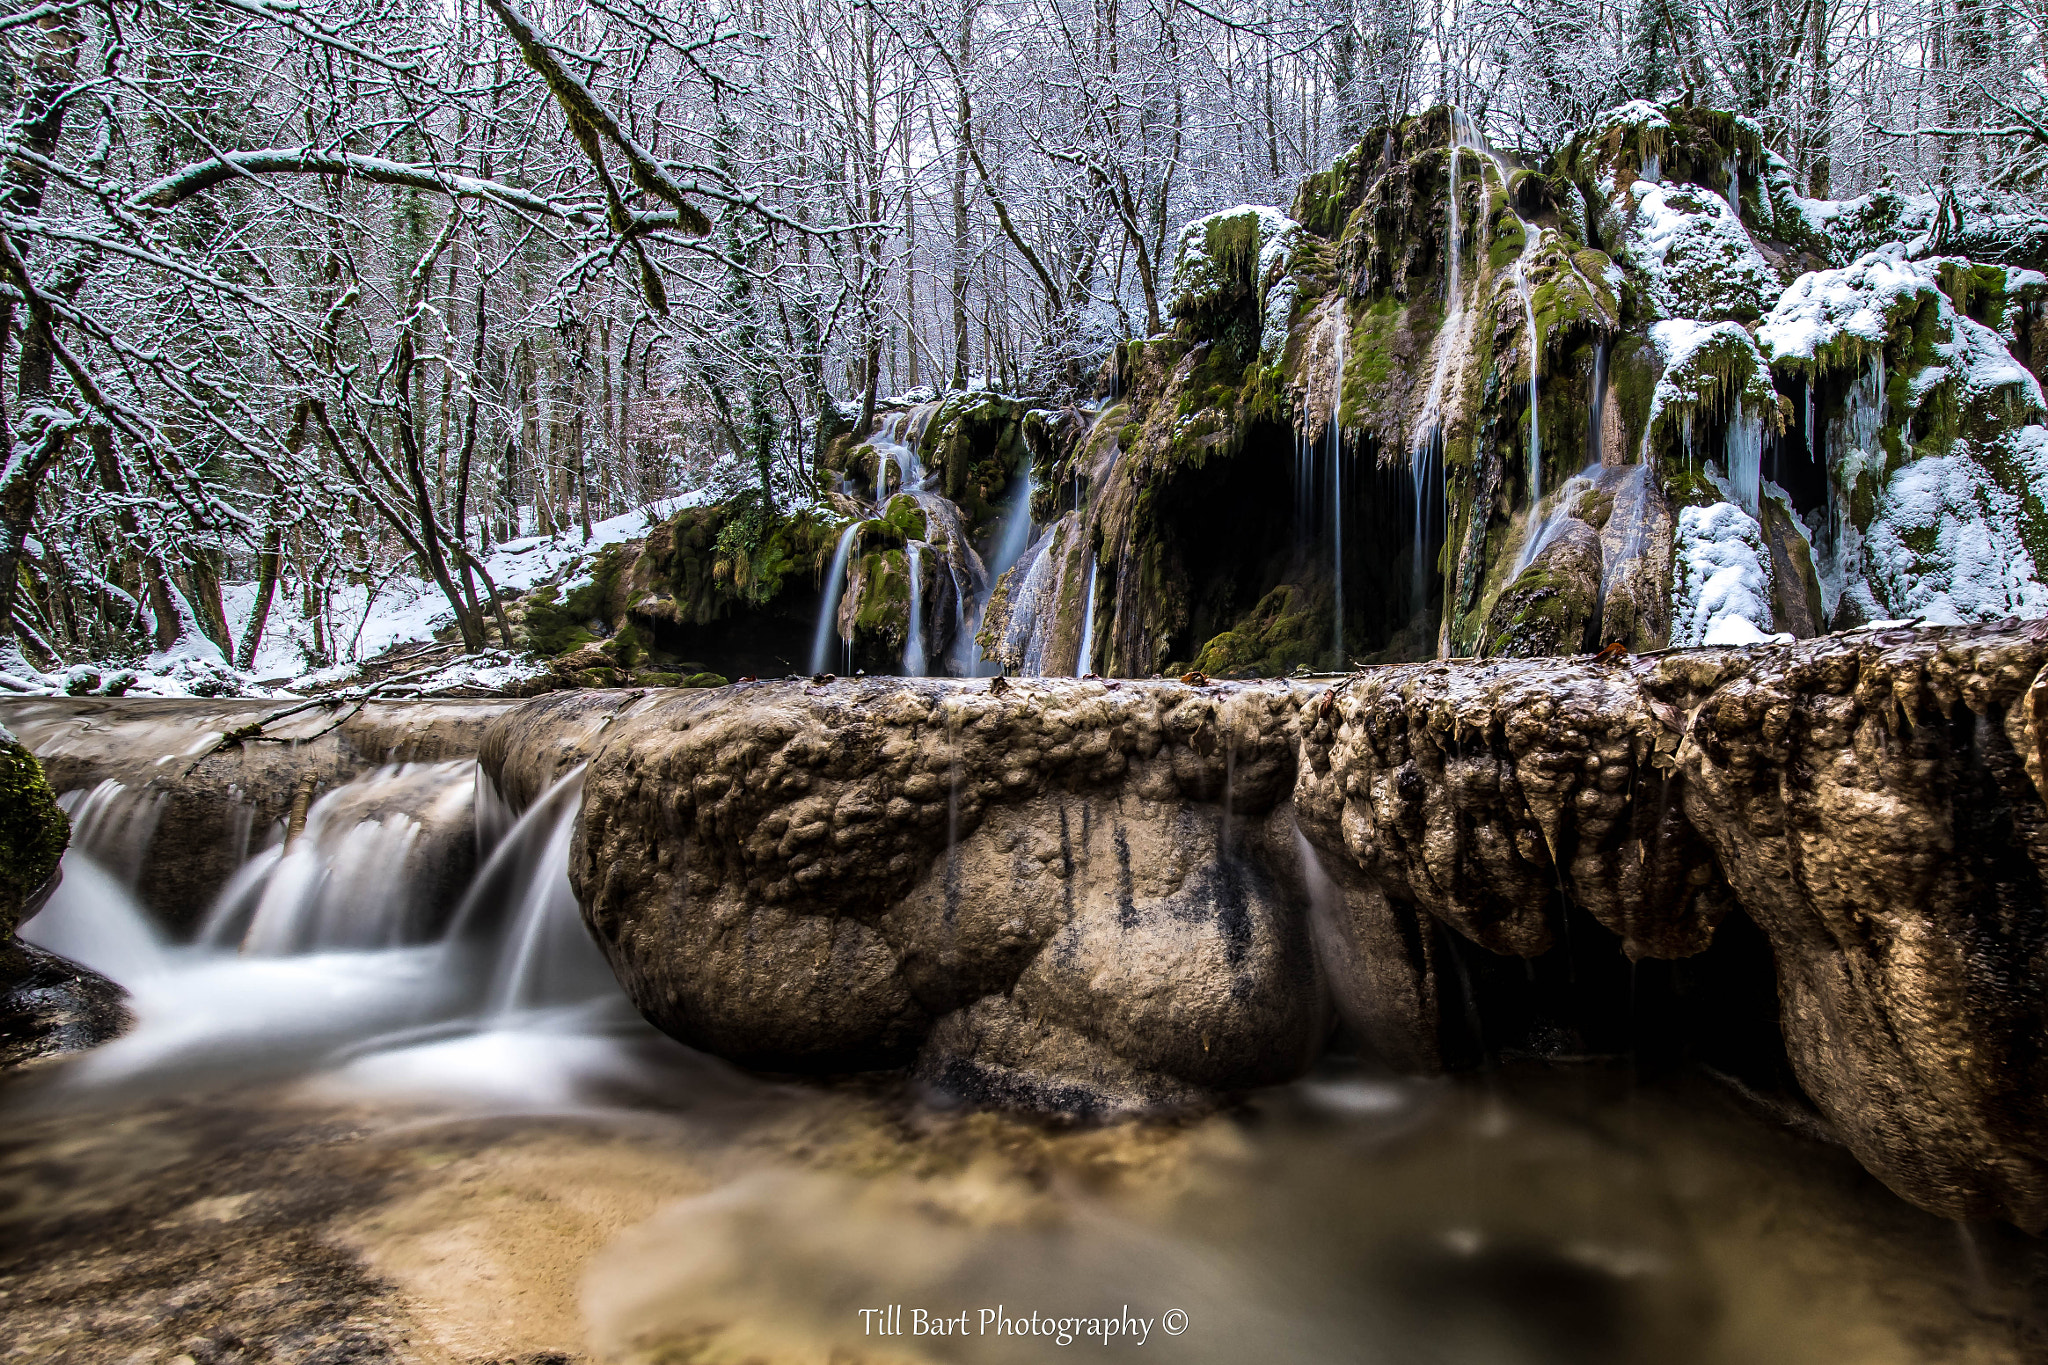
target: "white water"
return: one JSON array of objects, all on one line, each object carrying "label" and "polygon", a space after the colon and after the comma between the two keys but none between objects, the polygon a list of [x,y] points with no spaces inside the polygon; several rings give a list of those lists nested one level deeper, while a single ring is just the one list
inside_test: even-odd
[{"label": "white water", "polygon": [[[310,1070],[320,1085],[465,1099],[521,1109],[569,1107],[629,1069],[623,1048],[641,1032],[582,922],[566,874],[583,779],[580,768],[555,784],[500,838],[445,934],[434,941],[382,947],[316,947],[324,938],[363,938],[347,924],[388,925],[389,909],[372,898],[345,905],[336,896],[344,885],[373,896],[369,882],[347,878],[331,861],[315,878],[329,894],[277,901],[276,952],[239,951],[217,944],[170,945],[125,887],[78,849],[65,854],[62,882],[42,911],[21,928],[23,939],[96,969],[127,988],[136,1023],[128,1033],[65,1064],[60,1081],[71,1087],[124,1086],[183,1091],[207,1076],[233,1080]],[[360,854],[347,830],[325,845],[315,836],[310,827],[293,848],[345,860]],[[336,789],[336,812],[390,784],[388,769]]]},{"label": "white water", "polygon": [[439,866],[470,852],[477,821],[475,765],[468,761],[425,765],[390,765],[330,791],[311,805],[302,833],[287,846],[267,847],[235,872],[205,919],[197,939],[204,945],[274,956],[317,950],[393,947],[427,939],[439,930],[433,902]]},{"label": "white water", "polygon": [[909,612],[905,644],[901,665],[905,676],[923,677],[927,670],[927,654],[923,622],[922,542],[910,541],[905,545],[910,589]]},{"label": "white water", "polygon": [[1343,531],[1344,509],[1342,491],[1343,454],[1341,416],[1348,323],[1346,304],[1340,299],[1335,311],[1333,377],[1328,426],[1331,441],[1334,613],[1333,638],[1337,669],[1347,668],[1344,634],[1344,572]]},{"label": "white water", "polygon": [[1075,671],[1075,676],[1085,676],[1093,671],[1093,663],[1096,611],[1096,592],[1098,561],[1091,549],[1089,556],[1085,584],[1084,622]]},{"label": "white water", "polygon": [[[88,791],[82,789],[62,794],[58,803],[71,818],[70,846],[90,856],[102,870],[133,889],[142,870],[144,858],[160,821],[166,794],[148,787],[132,788],[109,778]],[[245,846],[248,831],[242,830]]]},{"label": "white water", "polygon": [[832,645],[837,636],[837,616],[853,543],[862,523],[857,521],[847,525],[840,538],[826,580],[810,658],[810,671],[813,675],[828,671],[832,661]]},{"label": "white water", "polygon": [[964,615],[955,644],[955,665],[960,676],[969,677],[986,676],[990,667],[975,636],[984,623],[988,604],[997,582],[1015,565],[1032,542],[1031,500],[1034,490],[1032,464],[1027,454],[1009,507],[1004,515],[1001,531],[983,579],[977,586],[974,603]]}]

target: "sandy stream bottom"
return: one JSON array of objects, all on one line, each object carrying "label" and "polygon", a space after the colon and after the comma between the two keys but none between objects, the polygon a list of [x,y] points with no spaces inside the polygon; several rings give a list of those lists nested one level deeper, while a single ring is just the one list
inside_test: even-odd
[{"label": "sandy stream bottom", "polygon": [[[1386,1361],[1465,1365],[2018,1363],[2048,1360],[2048,1246],[2005,1228],[1951,1225],[1893,1198],[1840,1150],[1786,1128],[1702,1077],[1682,1073],[1635,1085],[1621,1067],[1531,1068],[1438,1083],[1385,1080],[1341,1065],[1205,1118],[1068,1129],[933,1106],[897,1083],[819,1087],[763,1081],[643,1039],[592,1095],[545,1112],[369,1092],[343,1075],[159,1095],[66,1092],[60,1069],[0,1089],[0,1360],[230,1365],[246,1362],[771,1363],[1004,1362],[1120,1357],[1174,1361]],[[977,1335],[982,1308],[1011,1314],[1150,1319],[1146,1341]],[[863,1306],[968,1316],[968,1336],[884,1338],[863,1333]],[[1168,1309],[1187,1314],[1183,1335],[1161,1330]]]}]

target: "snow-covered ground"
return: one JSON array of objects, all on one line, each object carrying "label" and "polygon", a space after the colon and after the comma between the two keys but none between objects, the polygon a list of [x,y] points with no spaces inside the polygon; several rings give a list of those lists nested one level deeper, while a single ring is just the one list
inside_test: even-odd
[{"label": "snow-covered ground", "polygon": [[[120,690],[134,696],[220,696],[289,697],[310,688],[340,686],[355,678],[363,662],[411,644],[426,646],[455,619],[445,596],[432,580],[399,573],[371,584],[336,584],[318,608],[335,664],[313,670],[314,621],[301,587],[289,581],[278,584],[252,670],[235,670],[219,648],[190,625],[174,647],[132,664],[88,663],[45,674],[17,655],[0,659],[0,687],[15,693]],[[702,490],[665,499],[593,525],[586,541],[580,526],[551,537],[528,537],[498,545],[483,562],[501,595],[521,594],[544,582],[573,581],[597,552],[608,546],[642,538],[658,523],[678,511],[711,500],[712,492]],[[504,689],[533,676],[545,667],[537,660],[499,649],[456,660],[408,681],[412,689],[428,693],[463,688]],[[233,637],[239,640],[246,630],[257,592],[254,583],[223,584],[223,609]]]}]

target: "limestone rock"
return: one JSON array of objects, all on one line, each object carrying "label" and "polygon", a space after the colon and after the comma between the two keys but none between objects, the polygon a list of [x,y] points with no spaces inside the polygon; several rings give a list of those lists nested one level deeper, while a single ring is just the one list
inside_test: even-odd
[{"label": "limestone rock", "polygon": [[[1329,858],[1344,861],[1370,885],[1333,926],[1353,977],[1428,978],[1411,945],[1430,915],[1490,950],[1531,957],[1554,943],[1564,894],[1615,932],[1633,956],[1699,953],[1735,903],[1765,931],[1776,962],[1784,1039],[1799,1082],[1865,1166],[1911,1201],[1953,1217],[2003,1216],[2029,1229],[2048,1225],[2048,1065],[2037,1045],[2048,1010],[2048,921],[2042,889],[2048,842],[2042,787],[2048,625],[1848,633],[1787,646],[1685,651],[1620,665],[1558,661],[1393,667],[1352,680],[1310,711],[1294,803],[1305,835]],[[1427,1002],[1407,1029],[1427,1042]]]},{"label": "limestone rock", "polygon": [[1305,1066],[1320,1038],[1325,1008],[1305,925],[1278,888],[1295,873],[1272,867],[1269,817],[1293,784],[1295,689],[1020,683],[1005,689],[894,680],[764,685],[714,699],[662,695],[621,716],[592,762],[572,875],[591,927],[638,1007],[683,1040],[766,1069],[828,1070],[919,1061],[920,1072],[986,1095],[1061,1095],[1094,1112],[1279,1080]]}]

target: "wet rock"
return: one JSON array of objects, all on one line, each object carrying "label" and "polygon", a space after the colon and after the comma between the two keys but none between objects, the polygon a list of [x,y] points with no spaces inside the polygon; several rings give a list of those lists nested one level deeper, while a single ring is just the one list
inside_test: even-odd
[{"label": "wet rock", "polygon": [[1273,1081],[1300,1070],[1321,1038],[1324,1008],[1305,922],[1284,894],[1267,822],[1293,783],[1296,691],[1279,685],[1191,695],[1182,686],[1012,683],[1004,691],[938,682],[851,680],[823,689],[768,684],[737,697],[661,696],[620,717],[592,761],[572,876],[592,928],[641,1012],[679,1038],[759,1068],[821,1071],[914,1062],[925,1077],[984,1096],[1038,1096],[1055,1106],[1101,1113]]},{"label": "wet rock", "polygon": [[0,729],[0,1068],[94,1045],[118,1034],[128,1024],[124,990],[95,972],[18,940],[14,935],[21,921],[34,915],[57,884],[60,859],[69,838],[69,821],[57,805],[35,757],[13,736]]},{"label": "wet rock", "polygon": [[392,762],[427,763],[474,757],[489,723],[523,704],[513,699],[322,703],[302,710],[293,702],[127,698],[37,698],[0,700],[0,717],[40,759],[55,793],[92,793],[99,816],[78,841],[116,875],[135,880],[139,899],[175,932],[194,926],[230,874],[274,833],[302,823],[317,797],[359,775]]},{"label": "wet rock", "polygon": [[1548,542],[1500,596],[1487,623],[1485,653],[1491,656],[1534,657],[1583,653],[1598,648],[1602,578],[1601,534],[1577,517],[1567,517],[1551,532]]},{"label": "wet rock", "polygon": [[11,937],[0,944],[0,1068],[90,1048],[117,1036],[131,1023],[124,990],[111,980],[74,962]]},{"label": "wet rock", "polygon": [[[1784,1043],[1801,1085],[1860,1160],[1906,1198],[1952,1217],[2000,1216],[2033,1230],[2048,1225],[2048,1066],[2037,1044],[2048,1009],[2048,910],[2040,880],[2048,863],[2048,817],[2041,791],[2047,626],[2014,626],[1848,633],[1785,647],[1686,651],[1616,667],[1558,660],[1387,668],[1345,684],[1304,730],[1296,810],[1310,842],[1364,879],[1330,929],[1355,979],[1429,980],[1431,964],[1414,950],[1431,916],[1493,952],[1534,957],[1557,941],[1565,895],[1614,932],[1632,957],[1697,954],[1737,904],[1767,935],[1776,962]],[[1435,1023],[1419,993],[1414,1017],[1379,1022],[1426,1045]]]}]

